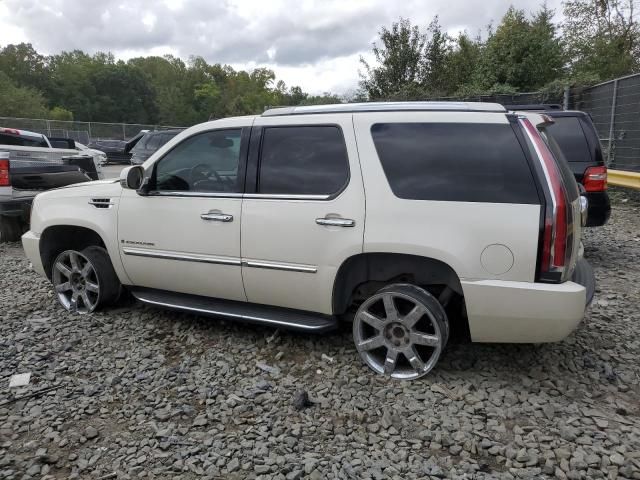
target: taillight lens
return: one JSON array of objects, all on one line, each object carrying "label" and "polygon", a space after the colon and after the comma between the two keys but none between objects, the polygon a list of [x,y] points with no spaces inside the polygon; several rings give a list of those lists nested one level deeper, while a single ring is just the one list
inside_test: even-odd
[{"label": "taillight lens", "polygon": [[582,182],[584,187],[587,192],[601,192],[607,190],[607,168],[604,166],[588,167],[584,173]]},{"label": "taillight lens", "polygon": [[522,117],[520,121],[528,135],[541,162],[548,182],[551,196],[551,205],[546,207],[540,267],[540,279],[548,281],[561,281],[565,267],[569,264],[570,250],[568,243],[569,231],[568,227],[571,222],[571,206],[568,201],[567,193],[556,161],[551,151],[537,130],[528,119]]},{"label": "taillight lens", "polygon": [[0,159],[0,186],[9,186],[11,185],[10,181],[9,170],[9,160],[7,159]]}]

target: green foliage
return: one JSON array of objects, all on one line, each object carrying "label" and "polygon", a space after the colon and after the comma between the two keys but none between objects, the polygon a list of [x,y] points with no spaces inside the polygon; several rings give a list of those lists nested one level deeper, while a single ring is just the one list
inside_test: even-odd
[{"label": "green foliage", "polygon": [[538,11],[529,16],[525,11],[509,7],[500,22],[495,28],[488,26],[484,40],[479,36],[472,39],[465,31],[453,39],[440,28],[437,15],[424,31],[402,18],[389,28],[383,27],[372,51],[376,63],[370,64],[362,58],[361,89],[369,99],[395,99],[402,100],[441,97],[471,97],[481,95],[509,94],[538,90],[556,94],[568,85],[586,85],[640,71],[640,32],[634,17],[634,4],[639,0],[565,0],[563,34],[560,38],[558,24],[554,23],[554,12],[543,3]]},{"label": "green foliage", "polygon": [[0,71],[0,116],[24,117],[37,118],[44,118],[47,112],[44,99],[38,91],[30,87],[17,87],[5,72]]},{"label": "green foliage", "polygon": [[566,0],[564,4],[564,14],[566,18],[564,25],[564,32],[569,60],[573,76],[580,77],[588,76],[603,80],[640,71],[640,29],[635,17],[636,0]]},{"label": "green foliage", "polygon": [[179,126],[189,125],[213,118],[259,113],[268,106],[340,102],[339,98],[329,94],[310,96],[299,87],[287,88],[283,81],[276,83],[274,71],[262,68],[248,72],[217,64],[208,64],[202,57],[193,57],[186,63],[172,56],[159,57],[155,56],[134,58],[126,62],[116,60],[113,55],[106,53],[90,55],[78,50],[45,57],[39,54],[29,44],[7,45],[0,52],[0,115],[31,116],[89,121],[161,124]]},{"label": "green foliage", "polygon": [[57,106],[49,111],[48,115],[48,119],[54,120],[71,121],[73,120],[73,113],[61,107]]}]

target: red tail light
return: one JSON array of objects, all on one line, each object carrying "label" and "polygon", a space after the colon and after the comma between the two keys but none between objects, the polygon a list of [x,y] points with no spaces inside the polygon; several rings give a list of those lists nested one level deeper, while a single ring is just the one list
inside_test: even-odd
[{"label": "red tail light", "polygon": [[11,185],[10,181],[9,170],[9,160],[7,159],[0,159],[0,186],[9,186]]},{"label": "red tail light", "polygon": [[561,281],[564,267],[568,264],[570,253],[568,249],[568,225],[570,221],[569,216],[572,210],[568,203],[567,194],[556,160],[538,131],[527,118],[522,118],[521,122],[527,133],[542,164],[549,186],[551,197],[551,204],[546,207],[541,258],[541,267],[540,278],[544,280]]},{"label": "red tail light", "polygon": [[607,166],[597,166],[595,167],[590,167],[585,170],[582,183],[584,187],[587,192],[601,192],[607,189]]}]

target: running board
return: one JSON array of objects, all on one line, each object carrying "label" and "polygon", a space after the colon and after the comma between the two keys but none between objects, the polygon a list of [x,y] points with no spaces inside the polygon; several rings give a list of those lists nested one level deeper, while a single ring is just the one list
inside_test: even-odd
[{"label": "running board", "polygon": [[137,300],[149,305],[202,315],[219,317],[291,330],[315,333],[322,333],[337,329],[338,323],[335,317],[311,312],[283,308],[265,305],[219,299],[146,288],[134,287],[129,290]]}]

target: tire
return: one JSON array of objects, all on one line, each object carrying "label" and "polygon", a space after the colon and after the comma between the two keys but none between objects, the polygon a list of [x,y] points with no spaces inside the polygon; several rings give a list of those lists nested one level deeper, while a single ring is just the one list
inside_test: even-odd
[{"label": "tire", "polygon": [[4,216],[0,216],[0,243],[9,242],[14,242],[20,240],[22,229],[19,219],[16,217]]},{"label": "tire", "polygon": [[353,327],[353,337],[356,348],[365,364],[375,372],[395,379],[413,380],[428,374],[436,365],[448,341],[449,335],[449,322],[444,309],[435,297],[422,288],[408,284],[393,284],[384,287],[364,301],[354,316]]},{"label": "tire", "polygon": [[96,246],[90,246],[81,251],[71,250],[64,251],[57,256],[52,266],[51,278],[59,302],[67,310],[79,313],[91,313],[100,308],[113,304],[119,297],[122,287],[111,263],[108,253],[104,248]]}]

